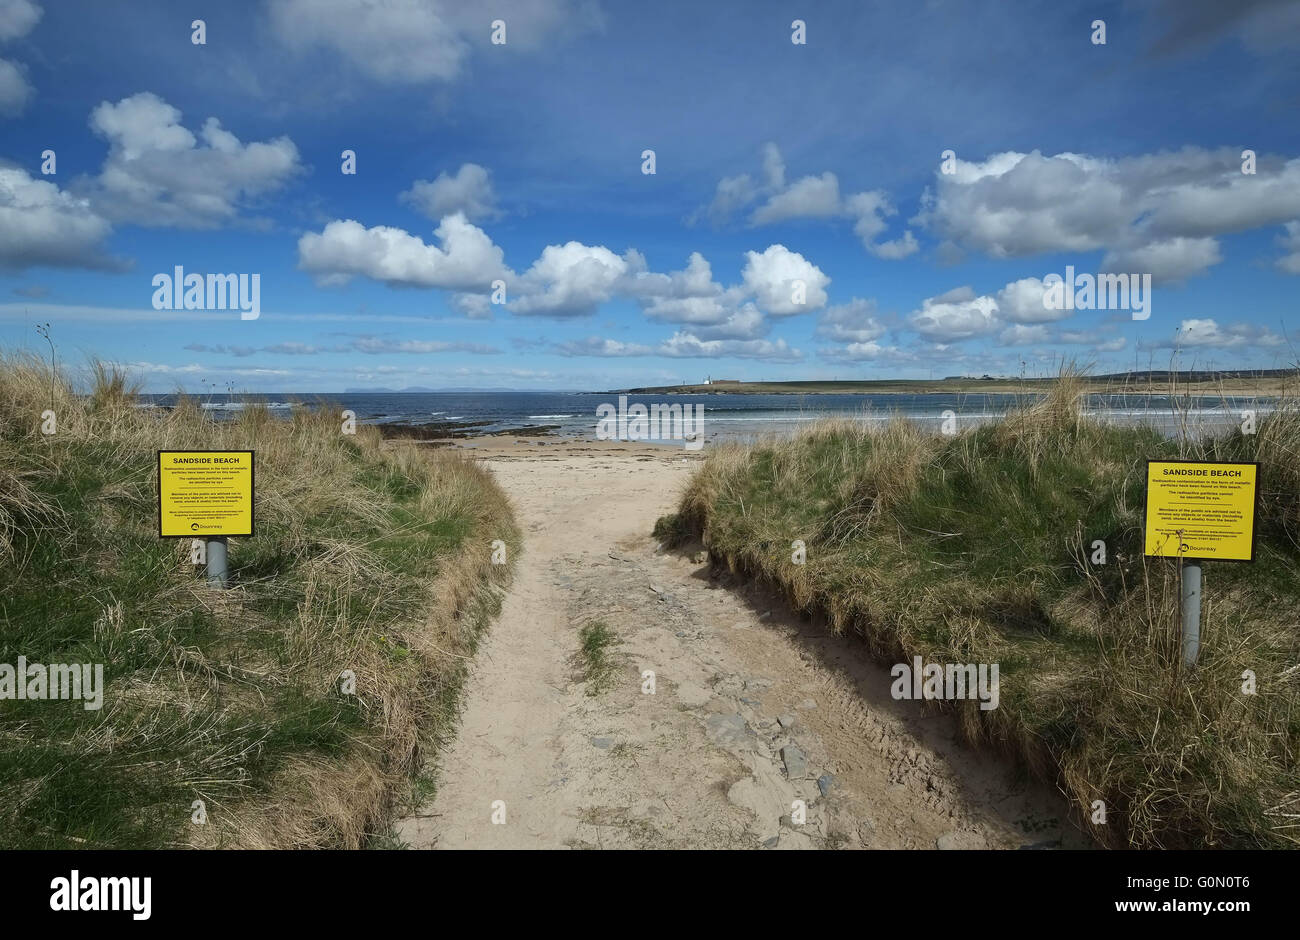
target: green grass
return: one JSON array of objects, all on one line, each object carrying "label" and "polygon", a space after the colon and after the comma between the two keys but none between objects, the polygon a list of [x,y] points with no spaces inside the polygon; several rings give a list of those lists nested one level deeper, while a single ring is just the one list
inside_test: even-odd
[{"label": "green grass", "polygon": [[[333,415],[301,408],[287,421],[251,407],[233,422],[215,422],[189,401],[162,415],[135,407],[130,389],[109,369],[85,398],[31,361],[0,357],[0,662],[100,663],[105,673],[104,706],[97,712],[70,701],[0,701],[0,845],[7,848],[219,846],[280,847],[355,847],[383,828],[391,799],[421,760],[450,734],[465,666],[509,569],[489,564],[492,539],[519,545],[508,503],[485,471],[445,453],[384,444],[371,428],[347,437]],[[214,592],[190,563],[188,541],[157,538],[155,449],[194,447],[257,450],[257,535],[230,539],[231,590]],[[39,433],[40,416],[52,397],[60,428],[51,437]],[[345,669],[356,674],[356,694],[343,694],[338,679]],[[189,821],[195,799],[206,804],[207,826]]]},{"label": "green grass", "polygon": [[[1294,847],[1300,832],[1286,814],[1300,812],[1300,629],[1294,615],[1300,608],[1300,419],[1292,406],[1264,419],[1257,433],[1204,441],[1169,440],[1149,431],[1105,426],[1077,419],[1079,385],[1067,379],[1044,401],[1003,421],[949,437],[931,436],[899,420],[875,432],[858,425],[827,423],[787,442],[717,449],[697,473],[675,517],[659,522],[660,537],[697,537],[735,569],[776,581],[797,607],[825,612],[837,630],[858,634],[881,662],[925,661],[1000,663],[1001,705],[982,713],[972,701],[953,705],[967,738],[1016,755],[1067,793],[1085,826],[1105,845],[1144,847]],[[1144,461],[1162,456],[1261,461],[1258,561],[1250,565],[1207,563],[1201,661],[1191,672],[1179,669],[1177,561],[1142,557]],[[1249,669],[1258,677],[1258,695],[1243,695],[1241,675]],[[1095,799],[1107,804],[1107,825],[1089,824]],[[807,542],[807,564],[791,563],[791,541]],[[1107,564],[1091,564],[1092,542],[1106,542]]]},{"label": "green grass", "polygon": [[617,679],[618,663],[614,648],[623,642],[605,622],[597,620],[584,624],[579,631],[579,658],[588,696],[597,696],[612,688]]}]

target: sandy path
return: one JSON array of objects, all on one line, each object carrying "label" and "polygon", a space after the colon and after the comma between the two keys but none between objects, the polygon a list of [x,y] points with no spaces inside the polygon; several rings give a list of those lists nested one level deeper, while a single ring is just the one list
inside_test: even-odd
[{"label": "sandy path", "polygon": [[[657,516],[671,510],[691,468],[679,453],[650,448],[523,444],[484,446],[479,453],[515,502],[526,538],[514,585],[473,666],[459,735],[439,760],[437,796],[396,826],[399,837],[413,848],[860,848],[1008,848],[1085,842],[1067,822],[1058,796],[955,743],[952,721],[888,697],[889,672],[866,662],[853,640],[838,640],[761,593],[730,584],[730,577],[679,553],[661,552],[649,533]],[[618,682],[602,695],[589,697],[575,656],[581,624],[599,619],[620,635]],[[790,820],[795,801],[806,806],[806,823]],[[655,693],[643,692],[644,671],[655,672]],[[503,800],[505,823],[493,823],[495,803]]]}]

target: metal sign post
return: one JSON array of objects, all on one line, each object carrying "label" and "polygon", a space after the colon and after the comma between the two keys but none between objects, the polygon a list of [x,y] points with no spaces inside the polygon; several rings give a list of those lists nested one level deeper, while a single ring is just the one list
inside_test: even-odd
[{"label": "metal sign post", "polygon": [[1200,641],[1200,615],[1202,584],[1202,571],[1199,562],[1192,562],[1183,565],[1181,571],[1181,618],[1182,640],[1182,660],[1184,665],[1189,667],[1195,665],[1199,651]]},{"label": "metal sign post", "polygon": [[227,538],[223,536],[216,536],[208,539],[206,543],[206,565],[207,581],[210,586],[221,588],[227,587],[228,574],[227,559]]}]

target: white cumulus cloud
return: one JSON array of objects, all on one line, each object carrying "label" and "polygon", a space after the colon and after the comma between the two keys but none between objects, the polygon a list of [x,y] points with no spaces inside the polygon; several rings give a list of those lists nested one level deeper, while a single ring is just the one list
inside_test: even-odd
[{"label": "white cumulus cloud", "polygon": [[987,335],[995,331],[999,326],[996,300],[987,296],[976,296],[970,287],[956,288],[938,297],[925,299],[919,309],[908,315],[907,321],[924,339],[946,343]]},{"label": "white cumulus cloud", "polygon": [[298,242],[299,266],[317,277],[322,284],[340,284],[358,275],[396,286],[412,286],[466,291],[488,290],[492,280],[507,277],[503,252],[483,231],[470,223],[459,213],[443,220],[434,233],[441,245],[431,245],[400,229],[384,226],[369,228],[354,220],[335,220],[326,225],[322,233],[305,233]]},{"label": "white cumulus cloud", "polygon": [[1046,288],[1041,278],[1029,277],[1008,284],[998,292],[996,299],[999,316],[1006,321],[1019,324],[1034,324],[1069,318],[1074,312],[1070,310],[1048,308],[1044,302]]},{"label": "white cumulus cloud", "polygon": [[78,179],[77,187],[92,199],[97,211],[109,218],[145,225],[208,228],[234,221],[247,201],[278,189],[301,170],[297,148],[288,137],[243,144],[214,117],[207,118],[197,136],[181,124],[181,112],[157,96],[146,91],[114,103],[102,102],[91,114],[90,127],[109,142],[109,153],[99,177]]},{"label": "white cumulus cloud", "polygon": [[1107,252],[1103,265],[1152,274],[1155,281],[1178,281],[1203,272],[1221,260],[1218,239],[1226,234],[1300,220],[1300,158],[1287,161],[1260,155],[1255,174],[1244,174],[1239,150],[1188,147],[1178,151],[1111,159],[1081,154],[999,153],[977,162],[957,160],[955,173],[936,172],[934,184],[923,197],[923,208],[916,220],[953,246],[1001,259],[1050,252]]},{"label": "white cumulus cloud", "polygon": [[1184,319],[1178,327],[1176,338],[1155,345],[1163,347],[1181,346],[1186,347],[1237,348],[1244,347],[1277,347],[1283,345],[1284,339],[1264,326],[1246,323],[1221,325],[1213,318]]},{"label": "white cumulus cloud", "polygon": [[0,269],[19,270],[34,266],[47,266],[102,269],[122,267],[120,263],[107,257],[102,244],[111,232],[110,222],[94,212],[87,201],[62,191],[53,183],[32,178],[25,170],[0,167]]},{"label": "white cumulus cloud", "polygon": [[43,11],[38,5],[30,0],[0,0],[0,41],[8,41],[24,37],[34,28],[41,18]]},{"label": "white cumulus cloud", "polygon": [[919,249],[911,230],[906,230],[900,238],[882,242],[876,240],[888,227],[885,219],[898,213],[883,191],[872,191],[842,196],[837,175],[830,171],[803,177],[787,185],[785,164],[777,145],[768,142],[763,148],[763,182],[757,184],[748,173],[724,178],[718,184],[711,204],[692,215],[693,220],[705,215],[716,225],[726,221],[733,215],[762,200],[749,214],[749,224],[753,226],[766,225],[788,220],[850,218],[854,220],[854,230],[868,251],[883,259],[894,260],[906,257]]},{"label": "white cumulus cloud", "polygon": [[520,296],[510,301],[507,307],[516,314],[558,317],[573,317],[593,314],[600,304],[610,300],[618,293],[629,273],[634,271],[640,259],[633,252],[621,257],[603,246],[587,246],[574,240],[562,245],[550,245],[544,248],[540,256],[519,279],[517,286]]},{"label": "white cumulus cloud", "polygon": [[753,224],[759,225],[797,218],[830,218],[842,212],[838,181],[835,173],[827,172],[819,176],[808,176],[773,194],[764,205],[755,210],[751,218]]},{"label": "white cumulus cloud", "polygon": [[[775,243],[761,253],[753,251],[746,252],[747,262],[742,272],[743,285],[754,296],[759,308],[775,317],[810,312],[825,306],[828,298],[825,290],[831,279],[800,254]],[[797,302],[798,281],[803,283],[803,303]]]},{"label": "white cumulus cloud", "polygon": [[419,180],[400,196],[401,200],[411,205],[427,217],[436,221],[459,211],[471,220],[489,220],[500,216],[488,170],[474,163],[464,163],[454,176],[443,172],[433,181]]}]

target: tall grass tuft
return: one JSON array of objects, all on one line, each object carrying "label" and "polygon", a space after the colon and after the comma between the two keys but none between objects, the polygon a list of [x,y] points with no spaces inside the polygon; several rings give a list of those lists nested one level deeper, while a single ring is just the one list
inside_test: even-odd
[{"label": "tall grass tuft", "polygon": [[[0,356],[0,662],[99,663],[105,667],[104,705],[94,712],[73,701],[0,701],[0,843],[7,847],[357,847],[383,826],[395,791],[451,728],[455,691],[510,569],[491,563],[491,540],[520,544],[508,501],[486,471],[454,455],[383,442],[372,427],[341,434],[342,420],[323,407],[296,406],[288,421],[252,404],[232,420],[216,420],[191,398],[168,410],[144,407],[124,372],[93,362],[85,395],[34,357]],[[231,590],[213,592],[191,564],[189,541],[157,538],[157,449],[255,449],[257,535],[230,539]],[[58,430],[42,433],[42,413],[53,410]],[[340,681],[346,669],[355,677],[355,695]],[[195,823],[195,801],[202,801],[207,821]]]}]

